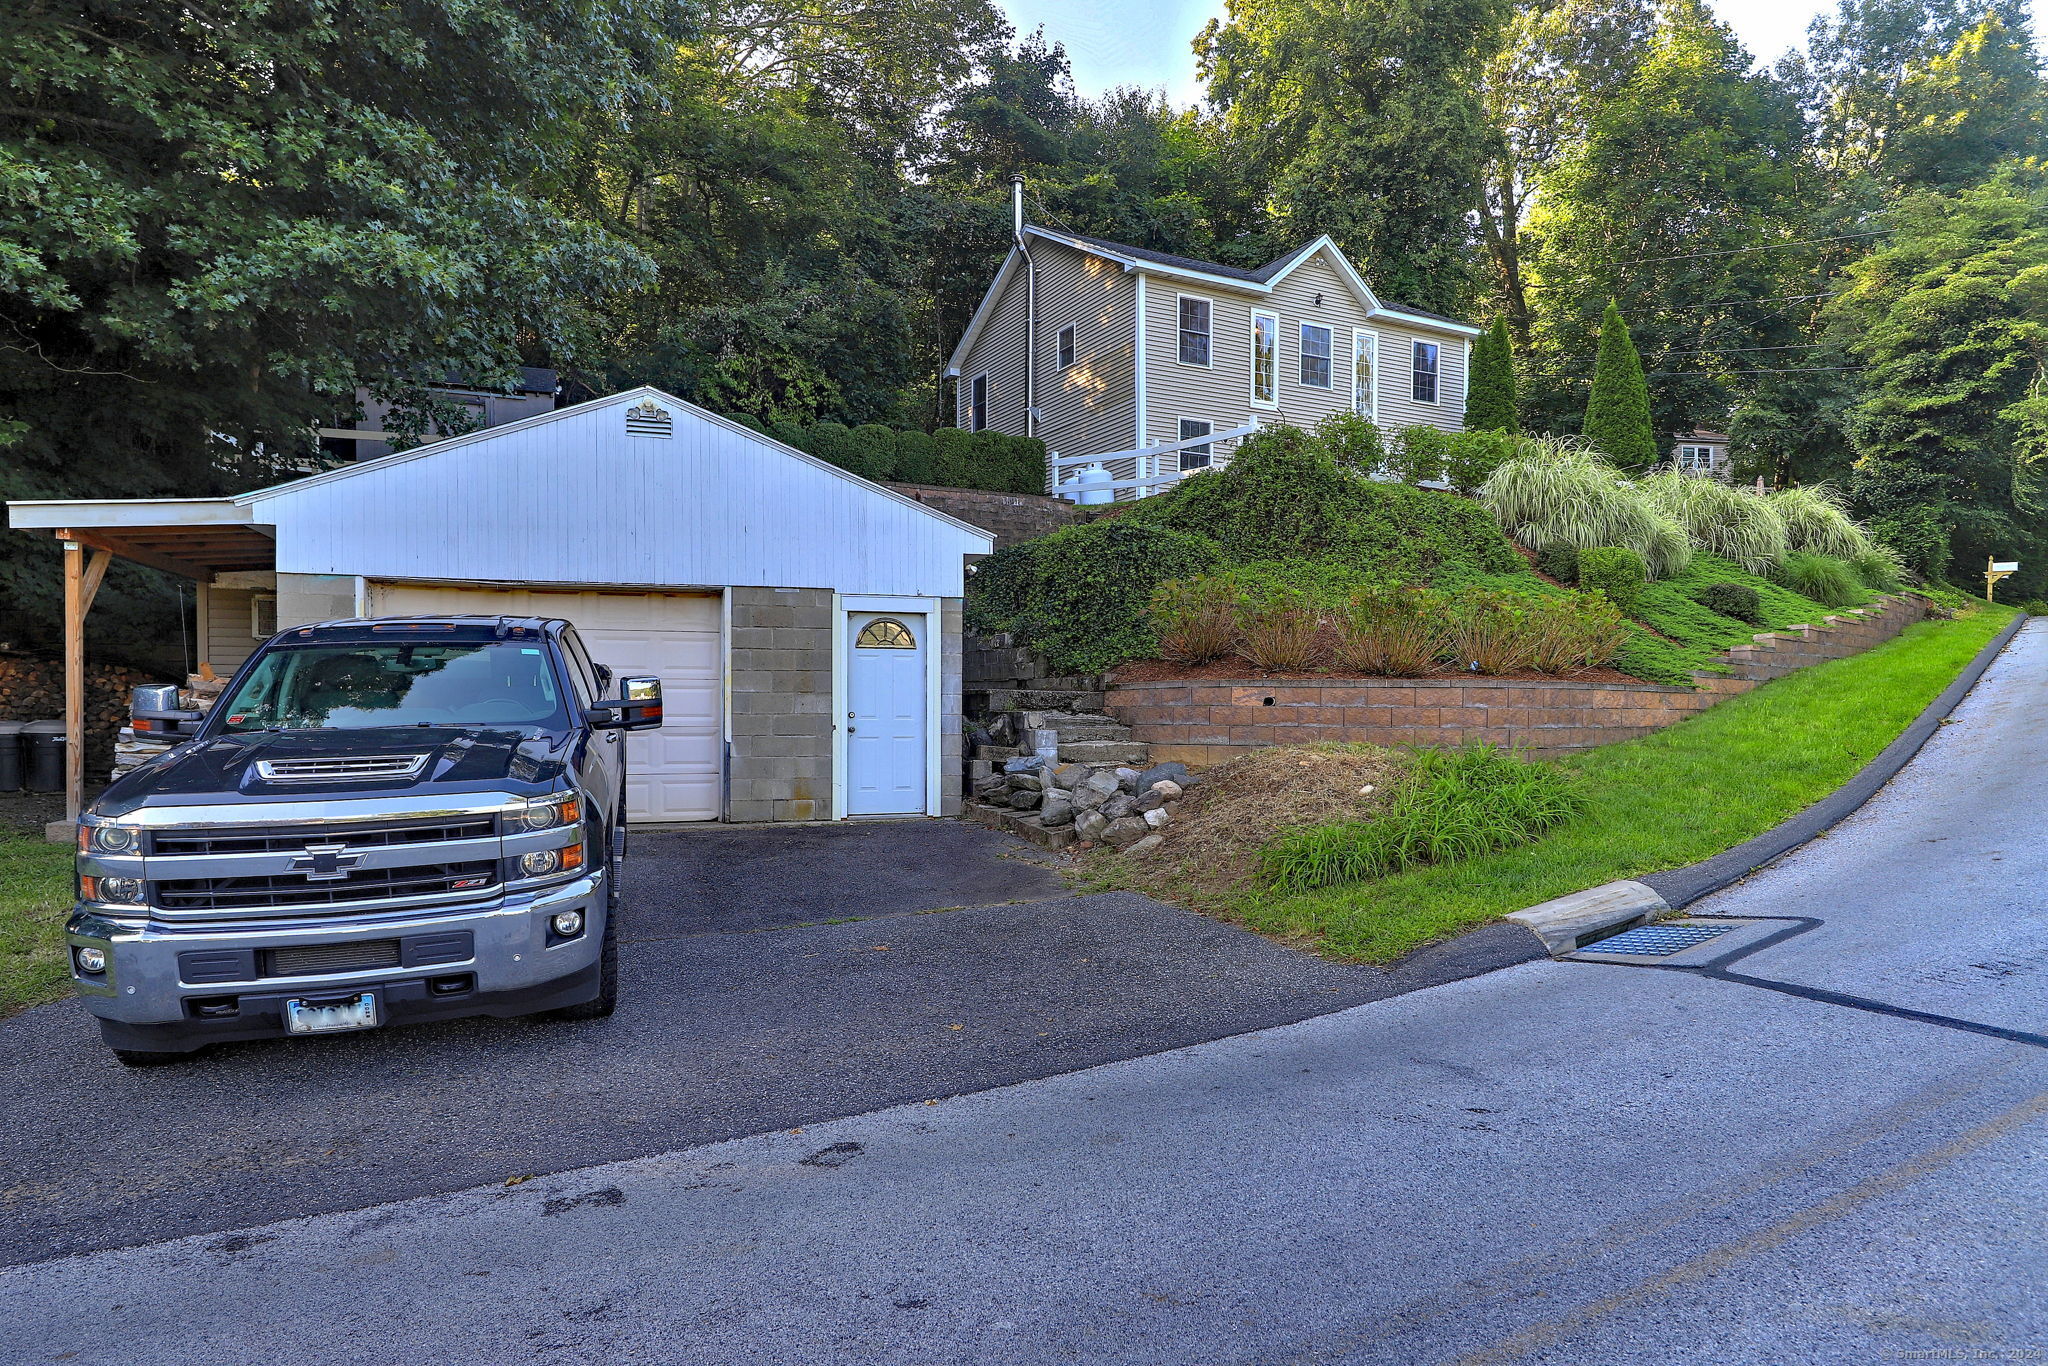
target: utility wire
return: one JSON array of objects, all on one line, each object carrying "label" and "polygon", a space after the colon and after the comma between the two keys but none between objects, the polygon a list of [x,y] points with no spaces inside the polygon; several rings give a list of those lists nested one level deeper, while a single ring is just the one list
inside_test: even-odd
[{"label": "utility wire", "polygon": [[1686,253],[1596,263],[1587,269],[1602,269],[1610,267],[1652,263],[1671,260],[1695,259],[1726,256],[1766,250],[1774,250],[1889,234],[1893,229],[1877,229],[1868,231],[1778,243],[1769,243],[1739,248],[1714,251]]},{"label": "utility wire", "polygon": [[[1742,375],[1841,372],[1859,372],[1872,368],[1865,366],[1845,367],[1805,367],[1737,370],[1713,372],[1725,375]],[[1674,372],[1646,372],[1646,378],[1661,377],[1707,377],[1707,371],[1694,370]]]}]

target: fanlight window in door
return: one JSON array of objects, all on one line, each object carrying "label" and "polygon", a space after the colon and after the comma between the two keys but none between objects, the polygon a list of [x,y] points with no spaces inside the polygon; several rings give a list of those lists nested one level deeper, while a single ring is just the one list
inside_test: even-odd
[{"label": "fanlight window in door", "polygon": [[916,649],[916,641],[911,632],[900,622],[885,618],[871,621],[861,629],[856,638],[855,647],[863,649]]}]

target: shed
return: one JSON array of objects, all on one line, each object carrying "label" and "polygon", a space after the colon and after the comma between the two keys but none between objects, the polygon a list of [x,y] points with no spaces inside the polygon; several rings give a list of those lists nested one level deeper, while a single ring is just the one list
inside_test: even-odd
[{"label": "shed", "polygon": [[961,606],[967,559],[993,549],[989,533],[658,390],[641,388],[233,497],[189,500],[79,500],[9,503],[10,525],[56,533],[67,545],[67,664],[80,674],[84,613],[108,557],[130,557],[199,582],[199,659],[226,675],[275,629],[351,616],[496,612],[566,617],[613,671],[662,676],[668,721],[660,731],[631,737],[629,816],[641,822],[810,820],[872,815],[955,815],[960,808]]}]

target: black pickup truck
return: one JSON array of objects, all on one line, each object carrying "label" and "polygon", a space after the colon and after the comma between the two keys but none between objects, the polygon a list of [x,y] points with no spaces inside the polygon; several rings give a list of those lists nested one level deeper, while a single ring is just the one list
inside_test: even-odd
[{"label": "black pickup truck", "polygon": [[78,830],[78,904],[67,929],[73,979],[116,1056],[134,1066],[175,1060],[211,1042],[353,1030],[464,1015],[607,1016],[617,1000],[616,910],[625,813],[623,731],[659,728],[663,715],[658,678],[612,679],[565,620],[456,616],[340,620],[293,628],[273,637],[242,665],[207,714],[178,710],[176,688],[138,688],[131,725],[137,740],[169,748],[111,785],[84,814]]}]

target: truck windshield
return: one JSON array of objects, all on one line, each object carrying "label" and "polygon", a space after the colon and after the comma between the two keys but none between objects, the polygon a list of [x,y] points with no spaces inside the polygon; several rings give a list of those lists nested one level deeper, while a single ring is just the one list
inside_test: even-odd
[{"label": "truck windshield", "polygon": [[562,708],[559,682],[546,654],[540,647],[491,643],[384,643],[295,646],[272,650],[218,706],[226,732],[284,729],[361,728],[414,725],[517,726],[540,724],[556,717]]}]

